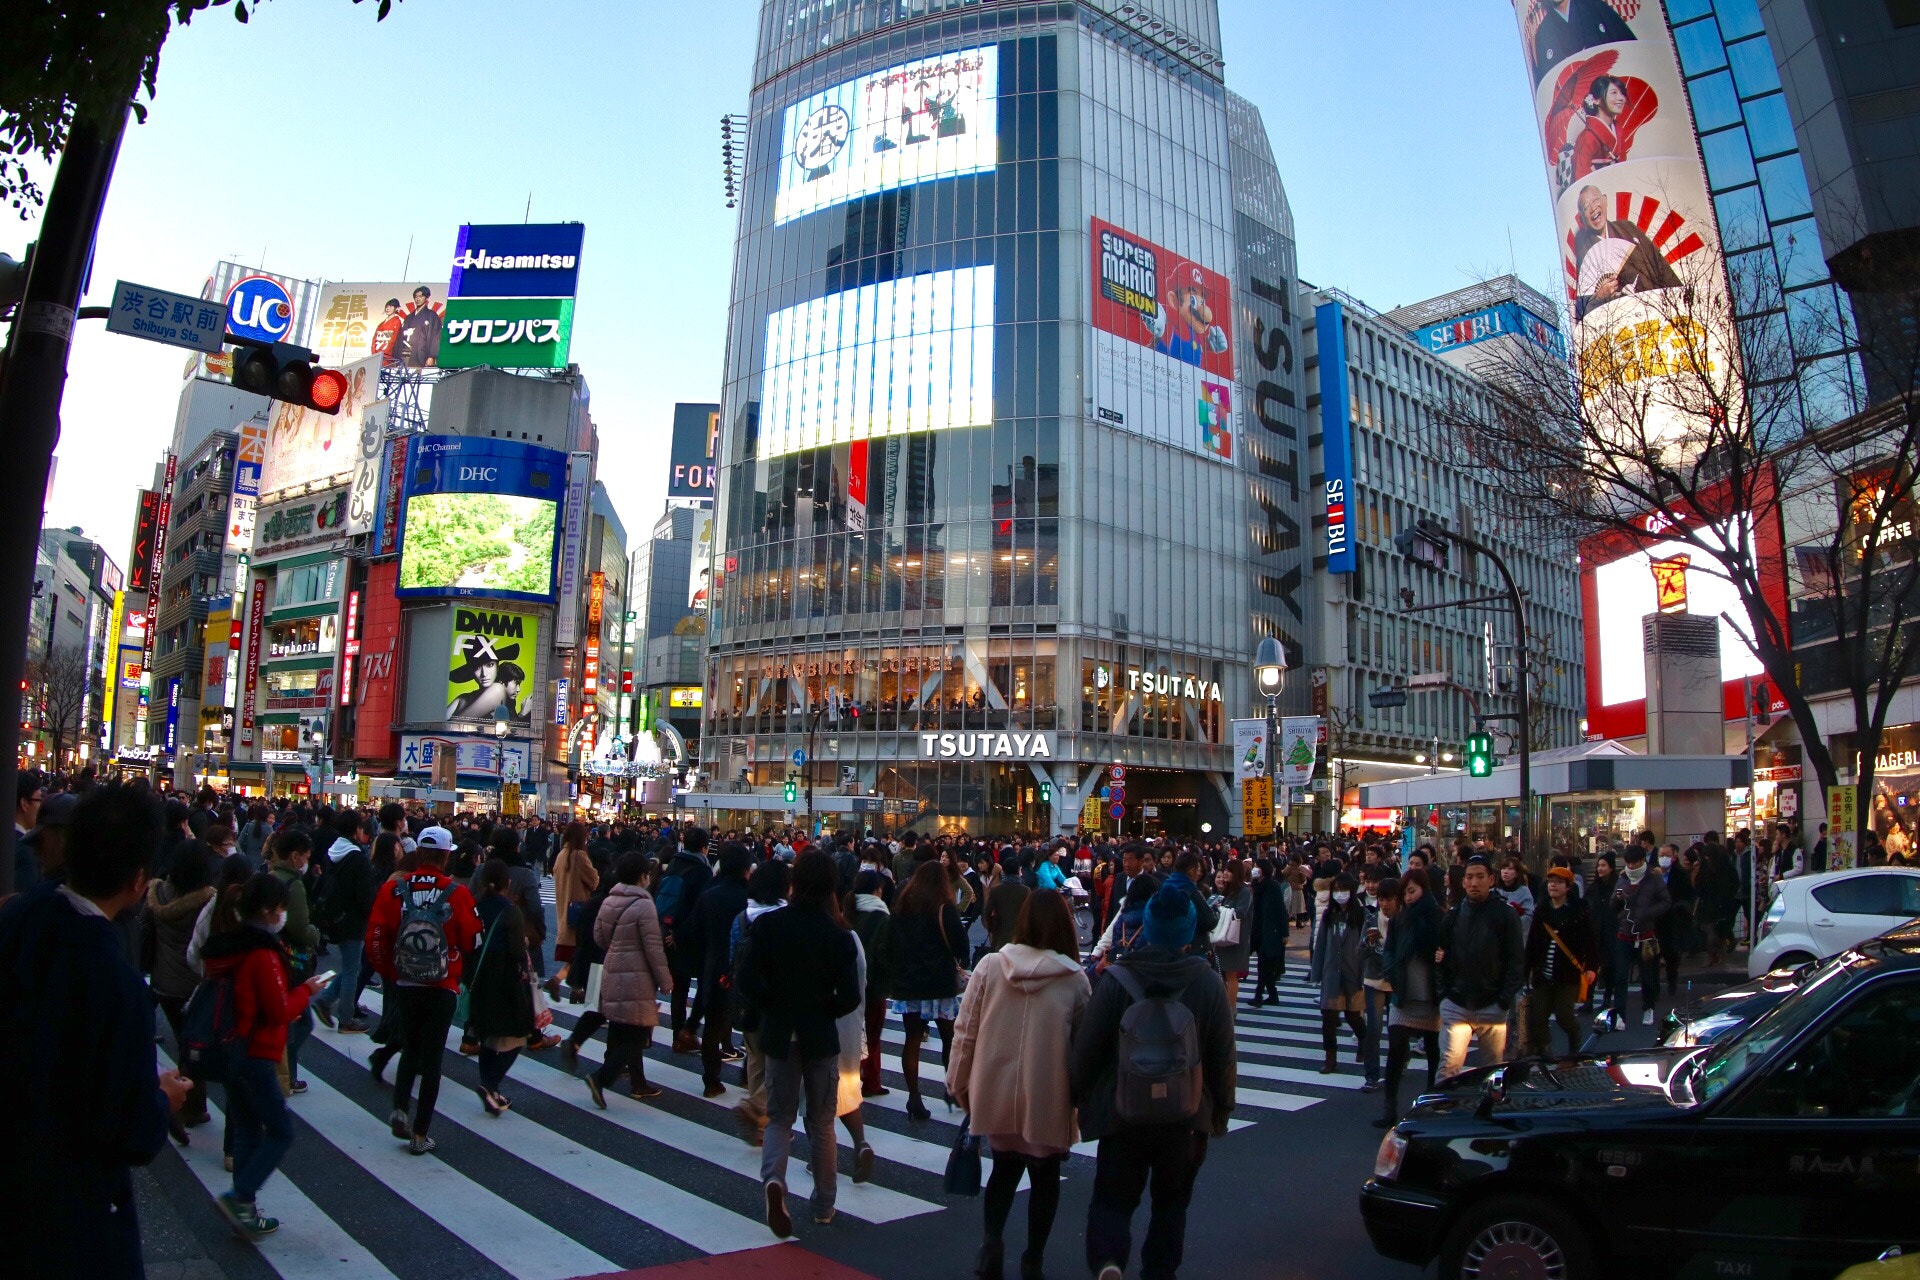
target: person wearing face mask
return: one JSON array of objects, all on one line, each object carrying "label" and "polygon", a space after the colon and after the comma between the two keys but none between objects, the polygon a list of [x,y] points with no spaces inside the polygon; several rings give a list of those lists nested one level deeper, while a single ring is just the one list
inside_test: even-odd
[{"label": "person wearing face mask", "polygon": [[[288,828],[271,836],[266,846],[269,862],[269,874],[280,881],[287,889],[286,925],[279,939],[285,949],[292,978],[300,982],[313,975],[323,940],[319,929],[311,920],[305,877],[312,851],[310,836],[298,828]],[[314,1018],[304,1000],[287,1035],[284,1069],[287,1090],[292,1094],[304,1093],[308,1087],[299,1072],[299,1058],[302,1047],[313,1032]]]},{"label": "person wearing face mask", "polygon": [[234,901],[232,927],[222,928],[219,920],[201,955],[210,981],[231,983],[235,1021],[244,1052],[226,1066],[226,1092],[233,1175],[231,1189],[215,1198],[217,1208],[239,1238],[254,1242],[278,1229],[278,1220],[259,1214],[255,1195],[290,1149],[294,1127],[275,1071],[287,1048],[290,1026],[304,1013],[321,983],[318,977],[296,982],[284,938],[290,897],[285,880],[270,871],[249,878]]},{"label": "person wearing face mask", "polygon": [[1624,1025],[1625,988],[1630,984],[1634,970],[1638,966],[1642,998],[1641,1025],[1652,1026],[1659,993],[1660,922],[1671,907],[1665,879],[1648,865],[1647,855],[1652,833],[1643,833],[1643,839],[1626,847],[1625,866],[1612,896],[1616,914],[1614,942],[1616,978],[1623,990],[1616,995],[1610,1014],[1616,1029]]},{"label": "person wearing face mask", "polygon": [[1309,981],[1318,987],[1324,1061],[1319,1073],[1332,1074],[1336,1068],[1338,1025],[1343,1018],[1357,1039],[1357,1057],[1364,1058],[1366,1040],[1364,970],[1364,949],[1366,937],[1366,911],[1355,897],[1356,881],[1343,871],[1330,880],[1328,904],[1317,922]]}]

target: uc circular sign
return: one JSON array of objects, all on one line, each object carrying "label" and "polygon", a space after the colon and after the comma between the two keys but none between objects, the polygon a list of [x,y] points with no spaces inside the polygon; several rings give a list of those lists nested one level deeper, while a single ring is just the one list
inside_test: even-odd
[{"label": "uc circular sign", "polygon": [[265,275],[253,275],[241,279],[230,288],[226,300],[229,331],[240,336],[268,342],[285,341],[290,334],[293,308],[289,294],[280,283]]}]

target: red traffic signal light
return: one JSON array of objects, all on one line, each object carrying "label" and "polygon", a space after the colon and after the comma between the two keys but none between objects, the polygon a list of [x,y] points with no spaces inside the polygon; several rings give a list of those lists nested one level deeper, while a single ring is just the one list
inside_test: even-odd
[{"label": "red traffic signal light", "polygon": [[232,378],[234,385],[246,391],[328,414],[338,414],[348,393],[345,375],[338,370],[316,369],[312,366],[313,353],[299,347],[280,343],[269,344],[235,343],[239,348],[234,355]]}]

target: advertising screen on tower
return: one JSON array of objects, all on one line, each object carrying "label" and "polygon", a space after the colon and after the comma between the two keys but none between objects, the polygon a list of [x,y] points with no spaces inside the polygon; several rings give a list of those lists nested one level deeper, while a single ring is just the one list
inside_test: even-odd
[{"label": "advertising screen on tower", "polygon": [[290,402],[276,401],[271,404],[258,497],[266,502],[293,488],[343,478],[354,471],[365,410],[379,399],[379,358],[369,357],[344,368],[349,392],[338,413],[330,415]]},{"label": "advertising screen on tower", "polygon": [[455,437],[416,437],[411,446],[401,524],[398,596],[486,596],[546,602],[554,597],[554,552],[568,460],[562,452],[505,440]]},{"label": "advertising screen on tower", "polygon": [[532,676],[538,651],[538,618],[532,615],[458,606],[454,611],[450,665],[447,688],[449,721],[504,719],[525,724],[531,719]]},{"label": "advertising screen on tower", "polygon": [[841,291],[772,313],[767,319],[766,356],[757,456],[763,459],[821,446],[898,434],[989,424],[993,415],[994,267],[990,265],[916,275]]},{"label": "advertising screen on tower", "polygon": [[1234,408],[1231,287],[1226,278],[1213,270],[1095,217],[1091,222],[1091,387],[1098,420],[1183,449],[1224,460],[1233,459]]},{"label": "advertising screen on tower", "polygon": [[452,261],[449,287],[452,298],[501,297],[554,298],[575,296],[584,237],[584,223],[543,224],[471,224],[460,227]]},{"label": "advertising screen on tower", "polygon": [[941,178],[992,171],[998,160],[997,121],[997,47],[992,45],[922,58],[849,80],[789,106],[784,115],[774,222],[779,223],[856,197]]},{"label": "advertising screen on tower", "polygon": [[711,403],[682,403],[673,407],[668,498],[713,498],[716,479],[719,405]]},{"label": "advertising screen on tower", "polygon": [[323,365],[337,368],[371,356],[380,356],[383,367],[422,368],[436,366],[440,349],[448,288],[445,282],[338,282],[322,285],[310,343]]},{"label": "advertising screen on tower", "polygon": [[1724,308],[1725,285],[1717,231],[1689,103],[1663,6],[1648,0],[1514,0],[1536,108],[1577,352],[1583,369],[1598,372],[1585,389],[1589,402],[1625,383],[1650,435],[1679,436],[1693,429],[1669,397],[1646,399],[1647,388],[1687,370],[1704,353],[1719,377],[1730,377],[1731,335],[1713,333],[1695,311],[1709,318]]}]

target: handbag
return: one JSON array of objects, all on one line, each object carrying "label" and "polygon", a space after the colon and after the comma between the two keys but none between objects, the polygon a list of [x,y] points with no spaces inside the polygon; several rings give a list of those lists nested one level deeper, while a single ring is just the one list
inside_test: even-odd
[{"label": "handbag", "polygon": [[1589,999],[1591,990],[1597,978],[1597,973],[1584,967],[1578,957],[1552,926],[1542,921],[1542,926],[1556,945],[1580,971],[1580,985],[1579,998],[1583,1004]]},{"label": "handbag", "polygon": [[1236,909],[1223,904],[1219,909],[1217,921],[1208,939],[1214,948],[1231,948],[1239,945],[1242,937],[1242,923]]},{"label": "handbag", "polygon": [[586,1007],[597,1011],[600,1000],[605,964],[596,962],[589,966],[588,975],[585,987],[584,1001]]},{"label": "handbag", "polygon": [[531,990],[534,1015],[535,1035],[544,1035],[552,1024],[553,1016],[550,1006],[536,978],[530,971],[525,976]]},{"label": "handbag", "polygon": [[[957,988],[958,992],[964,992],[967,988],[971,975],[970,971],[963,966],[956,959],[955,964],[957,979]],[[944,923],[944,909],[936,913],[936,922],[943,945],[951,955],[951,945],[947,938]]]},{"label": "handbag", "polygon": [[980,1194],[982,1184],[982,1172],[981,1139],[970,1132],[970,1118],[963,1118],[946,1165],[944,1181],[944,1189],[948,1195],[973,1196]]}]

